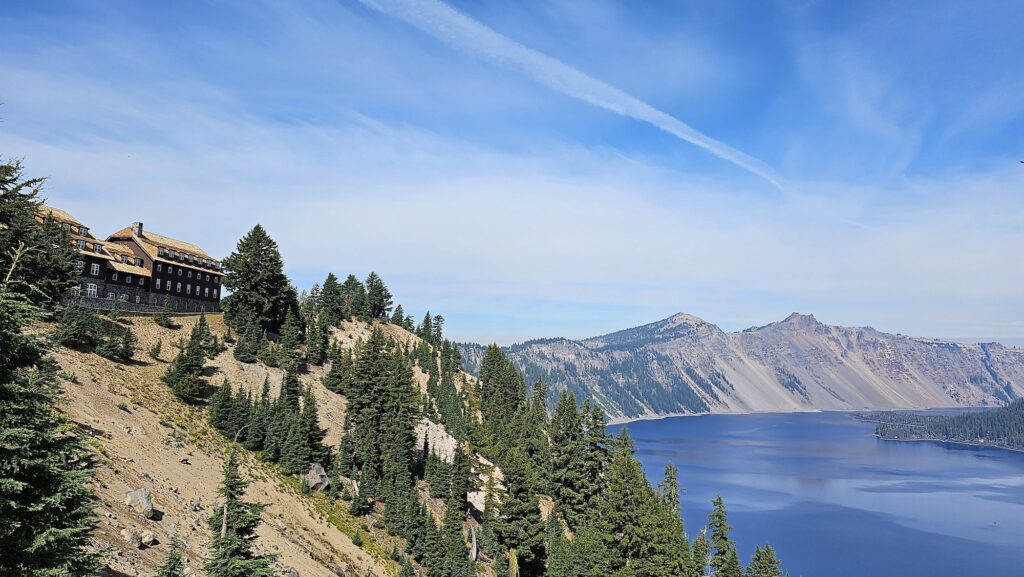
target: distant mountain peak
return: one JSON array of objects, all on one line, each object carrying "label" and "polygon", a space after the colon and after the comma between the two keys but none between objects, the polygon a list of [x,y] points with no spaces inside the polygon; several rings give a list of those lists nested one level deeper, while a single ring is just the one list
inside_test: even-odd
[{"label": "distant mountain peak", "polygon": [[701,324],[706,324],[708,322],[694,315],[683,312],[678,312],[667,318],[662,321],[663,323],[671,325],[688,324],[700,325]]},{"label": "distant mountain peak", "polygon": [[778,323],[780,325],[790,326],[800,328],[812,328],[821,324],[813,314],[802,314],[798,312],[794,312]]}]

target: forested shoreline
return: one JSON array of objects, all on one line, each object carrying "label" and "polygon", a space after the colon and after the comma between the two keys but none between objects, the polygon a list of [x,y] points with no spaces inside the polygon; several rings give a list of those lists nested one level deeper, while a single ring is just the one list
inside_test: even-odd
[{"label": "forested shoreline", "polygon": [[875,434],[882,439],[908,441],[936,441],[1020,451],[1024,451],[1024,399],[1018,399],[997,409],[953,415],[928,415],[914,412],[878,411],[858,414],[859,419],[876,423]]}]

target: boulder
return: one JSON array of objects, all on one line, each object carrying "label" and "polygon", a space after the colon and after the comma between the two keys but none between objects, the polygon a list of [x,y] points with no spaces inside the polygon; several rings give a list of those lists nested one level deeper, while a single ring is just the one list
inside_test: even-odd
[{"label": "boulder", "polygon": [[325,491],[330,487],[331,483],[330,478],[322,466],[318,463],[312,463],[304,479],[307,485],[311,491]]},{"label": "boulder", "polygon": [[129,528],[125,528],[120,531],[120,536],[127,545],[132,548],[141,548],[142,544],[140,534]]},{"label": "boulder", "polygon": [[140,488],[126,494],[125,504],[131,509],[148,519],[152,519],[154,515],[154,508],[151,494],[148,489]]},{"label": "boulder", "polygon": [[287,566],[283,573],[284,577],[301,577],[300,573],[295,569]]},{"label": "boulder", "polygon": [[152,546],[158,542],[153,532],[148,530],[145,530],[140,534],[139,539],[142,546],[148,547]]}]

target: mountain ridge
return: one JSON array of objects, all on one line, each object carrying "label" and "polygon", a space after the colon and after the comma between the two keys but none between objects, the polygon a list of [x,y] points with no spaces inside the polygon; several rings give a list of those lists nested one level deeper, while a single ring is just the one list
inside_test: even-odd
[{"label": "mountain ridge", "polygon": [[[616,420],[703,413],[926,408],[1001,404],[1024,395],[1024,352],[995,343],[964,344],[932,338],[886,333],[869,326],[849,327],[821,323],[813,314],[792,313],[782,320],[729,333],[696,315],[680,312],[655,322],[583,339],[554,338],[534,339],[503,348],[531,382],[540,377],[549,383],[552,396],[568,390],[579,399],[594,399]],[[475,371],[484,347],[468,342],[461,346],[467,370]]]}]

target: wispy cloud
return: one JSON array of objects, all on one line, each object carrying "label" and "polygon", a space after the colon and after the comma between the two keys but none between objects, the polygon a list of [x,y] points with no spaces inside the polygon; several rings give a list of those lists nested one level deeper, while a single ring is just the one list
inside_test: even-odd
[{"label": "wispy cloud", "polygon": [[648,123],[674,136],[697,146],[766,180],[779,189],[783,190],[783,179],[764,162],[711,137],[706,135],[671,115],[613,86],[585,74],[566,64],[508,38],[483,24],[436,0],[359,0],[364,4],[378,11],[401,19],[461,51],[499,65],[519,70],[547,87],[612,112]]}]

